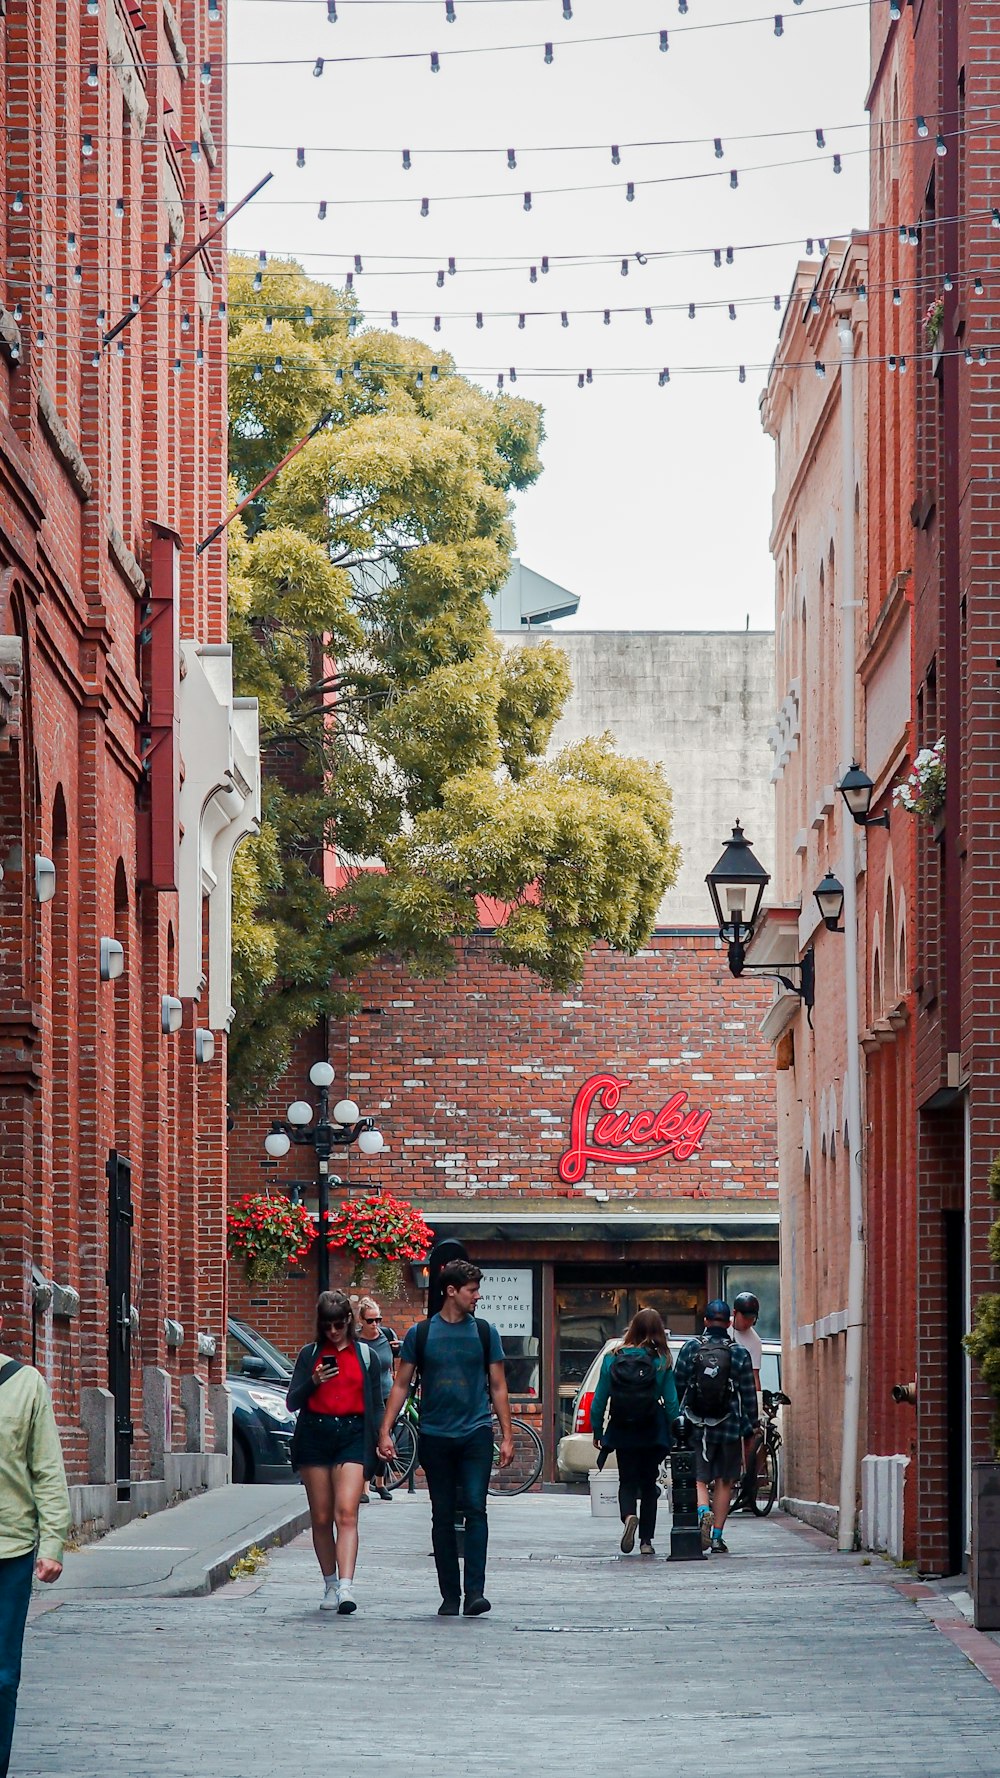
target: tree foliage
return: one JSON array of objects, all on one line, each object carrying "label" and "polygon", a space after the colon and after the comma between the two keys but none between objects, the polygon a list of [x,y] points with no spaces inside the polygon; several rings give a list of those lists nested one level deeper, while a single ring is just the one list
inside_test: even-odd
[{"label": "tree foliage", "polygon": [[570,687],[566,658],[550,640],[506,651],[491,629],[485,598],[504,584],[512,552],[511,495],[540,474],[541,411],[527,400],[486,393],[455,372],[452,361],[418,341],[360,326],[352,295],[309,280],[293,262],[271,261],[255,292],[256,262],[232,261],[229,292],[231,448],[235,498],[244,498],[326,411],[331,419],[230,529],[230,630],[239,692],[259,698],[266,756],[263,831],[237,855],[234,918],[234,995],[238,1016],[229,1051],[234,1098],[256,1097],[281,1073],[296,1037],[322,1013],[349,1010],[352,978],[383,953],[398,955],[417,974],[444,973],[453,961],[452,939],[477,928],[477,895],[503,908],[497,944],[503,960],[563,989],[579,977],[587,950],[600,940],[629,953],[643,944],[680,857],[671,839],[671,794],[659,768],[617,756],[609,735],[543,757]]}]

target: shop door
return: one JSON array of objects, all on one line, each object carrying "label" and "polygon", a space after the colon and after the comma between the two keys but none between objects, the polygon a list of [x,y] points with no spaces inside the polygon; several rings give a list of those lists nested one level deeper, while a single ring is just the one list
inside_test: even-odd
[{"label": "shop door", "polygon": [[107,1280],[109,1303],[109,1389],[114,1399],[116,1480],[121,1485],[130,1482],[131,1450],[134,1431],[131,1415],[131,1244],[133,1217],[131,1194],[131,1164],[126,1157],[111,1150],[106,1166],[109,1188],[109,1238]]}]

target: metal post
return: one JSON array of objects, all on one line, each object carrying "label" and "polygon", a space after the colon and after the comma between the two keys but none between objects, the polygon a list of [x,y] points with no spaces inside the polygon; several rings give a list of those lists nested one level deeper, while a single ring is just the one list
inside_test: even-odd
[{"label": "metal post", "polygon": [[320,1087],[318,1091],[319,1101],[317,1120],[312,1136],[318,1165],[318,1239],[317,1272],[318,1289],[320,1293],[328,1292],[330,1283],[328,1233],[329,1201],[329,1161],[332,1133],[328,1118],[328,1089]]},{"label": "metal post", "polygon": [[690,1442],[690,1426],[682,1417],[673,1424],[674,1441],[671,1453],[671,1478],[672,1512],[670,1561],[704,1560],[706,1552],[702,1549],[698,1516],[695,1454]]}]

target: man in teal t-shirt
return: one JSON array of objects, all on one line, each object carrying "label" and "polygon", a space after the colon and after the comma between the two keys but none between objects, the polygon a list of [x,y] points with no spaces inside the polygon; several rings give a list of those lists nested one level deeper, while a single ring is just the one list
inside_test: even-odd
[{"label": "man in teal t-shirt", "polygon": [[495,1326],[475,1319],[482,1271],[467,1260],[454,1260],[441,1269],[440,1281],[444,1300],[439,1314],[407,1330],[395,1379],[385,1410],[379,1441],[379,1455],[389,1460],[395,1453],[391,1433],[417,1369],[420,1375],[420,1458],[427,1480],[432,1509],[432,1543],[442,1600],[438,1615],[458,1615],[461,1604],[461,1585],[455,1519],[456,1493],[461,1487],[465,1524],[465,1615],[476,1616],[491,1609],[484,1592],[488,1535],[486,1499],[493,1458],[492,1415],[495,1411],[501,1430],[499,1462],[506,1467],[513,1458],[513,1436],[501,1341]]}]

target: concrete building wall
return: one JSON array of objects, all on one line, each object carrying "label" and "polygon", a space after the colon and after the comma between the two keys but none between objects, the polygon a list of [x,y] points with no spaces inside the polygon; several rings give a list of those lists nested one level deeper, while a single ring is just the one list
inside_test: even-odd
[{"label": "concrete building wall", "polygon": [[[774,868],[774,809],[768,781],[771,763],[766,736],[773,718],[774,688],[773,633],[769,632],[641,631],[554,631],[545,636],[566,651],[574,688],[552,740],[553,748],[610,730],[622,753],[663,763],[673,792],[674,836],[684,851],[678,880],[660,904],[659,925],[703,927],[711,923],[711,908],[704,878],[718,858],[738,817],[766,869]],[[532,646],[530,631],[502,634],[505,645]]]}]

